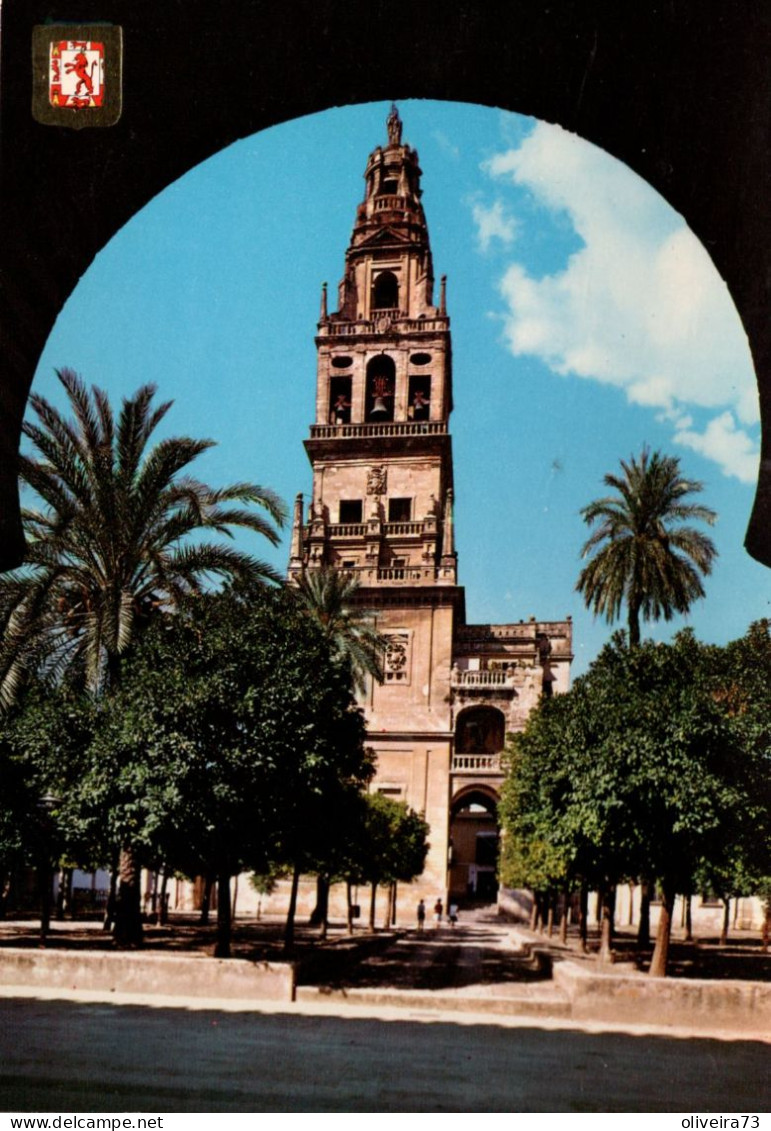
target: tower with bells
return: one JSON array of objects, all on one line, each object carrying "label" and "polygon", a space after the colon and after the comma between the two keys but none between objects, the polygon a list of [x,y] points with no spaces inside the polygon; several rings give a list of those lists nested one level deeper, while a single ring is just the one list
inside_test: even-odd
[{"label": "tower with bells", "polygon": [[387,143],[374,149],[366,164],[364,201],[358,206],[334,311],[323,286],[318,330],[315,421],[304,444],[312,467],[313,489],[306,514],[301,494],[295,502],[289,565],[289,578],[328,566],[344,571],[359,579],[358,602],[372,613],[387,643],[384,684],[371,683],[364,702],[369,742],[378,759],[374,789],[405,801],[429,822],[431,847],[426,869],[414,892],[433,899],[494,898],[496,888],[497,804],[502,777],[501,756],[507,731],[520,729],[538,696],[567,688],[571,655],[570,622],[526,622],[515,625],[466,625],[464,590],[459,585],[453,514],[453,465],[449,420],[452,409],[452,355],[444,276],[436,290],[428,230],[422,205],[421,174],[417,151],[402,141],[402,122],[394,106],[387,118]]}]

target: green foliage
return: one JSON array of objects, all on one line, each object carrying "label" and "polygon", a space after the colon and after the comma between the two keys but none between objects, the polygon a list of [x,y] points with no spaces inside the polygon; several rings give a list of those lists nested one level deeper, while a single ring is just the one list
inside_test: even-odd
[{"label": "green foliage", "polygon": [[530,718],[523,734],[513,739],[511,769],[500,811],[506,832],[505,877],[533,887],[579,876],[593,884],[616,883],[633,875],[654,878],[687,892],[705,859],[722,868],[743,842],[746,818],[756,803],[757,768],[739,731],[715,693],[714,655],[685,631],[670,645],[647,644],[629,649],[617,636],[567,695],[545,702]]},{"label": "green foliage", "polygon": [[603,482],[617,492],[588,504],[581,512],[586,524],[596,527],[582,549],[582,557],[591,559],[581,572],[576,587],[594,613],[602,615],[611,623],[619,617],[623,604],[627,607],[630,644],[637,645],[640,639],[639,618],[670,620],[676,613],[686,613],[695,599],[705,596],[701,577],[709,574],[717,551],[711,540],[700,531],[683,523],[694,520],[714,524],[717,514],[703,505],[683,502],[686,496],[702,490],[702,483],[682,477],[678,459],[644,448],[639,459],[632,457],[628,463],[621,461],[622,476],[607,474]]},{"label": "green foliage", "polygon": [[710,665],[713,696],[728,718],[732,731],[741,745],[743,772],[746,778],[746,798],[738,818],[738,828],[732,851],[719,861],[705,860],[699,876],[701,886],[710,888],[724,897],[754,893],[767,900],[771,894],[771,621],[762,620],[751,625],[744,637],[722,648],[710,649]]},{"label": "green foliage", "polygon": [[363,840],[358,872],[361,879],[369,883],[410,882],[419,876],[423,871],[429,846],[428,841],[429,827],[425,819],[405,804],[377,792],[366,795],[363,816]]},{"label": "green foliage", "polygon": [[38,395],[29,397],[36,418],[23,425],[32,452],[19,458],[22,484],[34,494],[34,504],[23,511],[28,550],[26,566],[0,578],[0,706],[7,708],[14,701],[30,672],[77,670],[93,689],[115,680],[120,657],[125,655],[141,626],[187,594],[200,592],[207,578],[277,578],[271,568],[251,556],[211,540],[197,543],[190,538],[204,530],[231,537],[231,527],[247,528],[277,543],[275,526],[284,520],[284,504],[270,491],[247,482],[216,490],[187,475],[186,468],[212,445],[212,441],[173,436],[148,447],[153,434],[172,404],[153,405],[154,387],[148,384],[124,402],[116,420],[107,396],[96,387],[89,390],[71,369],[57,372],[69,400],[71,420]]},{"label": "green foliage", "polygon": [[375,628],[373,615],[356,606],[356,594],[359,587],[359,580],[326,565],[316,570],[306,571],[297,579],[295,593],[300,604],[318,621],[338,660],[350,666],[356,688],[362,694],[366,688],[366,676],[382,683],[384,676],[383,668],[386,640]]},{"label": "green foliage", "polygon": [[347,672],[330,661],[329,645],[315,622],[303,614],[289,593],[253,587],[200,597],[187,603],[178,615],[147,632],[124,670],[121,690],[111,701],[98,742],[88,789],[109,809],[111,834],[118,843],[129,841],[186,873],[232,874],[246,867],[261,873],[312,860],[340,830],[339,815],[345,798],[365,785],[373,769],[363,747],[364,721],[354,705]]},{"label": "green foliage", "polygon": [[66,684],[55,687],[34,682],[29,685],[13,709],[0,717],[0,771],[2,775],[2,791],[0,805],[0,856],[5,855],[15,842],[15,859],[36,852],[43,832],[54,854],[85,867],[103,863],[107,855],[103,837],[103,814],[97,814],[82,805],[81,787],[89,762],[89,749],[95,724],[96,706],[90,698]]}]

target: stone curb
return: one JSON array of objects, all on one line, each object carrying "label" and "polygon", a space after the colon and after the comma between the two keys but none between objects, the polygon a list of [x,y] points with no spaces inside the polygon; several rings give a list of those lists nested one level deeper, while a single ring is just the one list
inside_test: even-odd
[{"label": "stone curb", "polygon": [[253,962],[241,959],[217,959],[202,955],[192,957],[126,952],[50,951],[2,947],[0,951],[0,984],[72,990],[87,990],[195,997],[241,998],[286,1001],[294,1001],[296,982],[295,963]]}]

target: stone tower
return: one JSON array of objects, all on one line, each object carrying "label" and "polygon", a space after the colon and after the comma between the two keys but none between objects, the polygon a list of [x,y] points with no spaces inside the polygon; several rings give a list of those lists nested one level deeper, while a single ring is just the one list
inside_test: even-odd
[{"label": "stone tower", "polygon": [[453,469],[449,419],[452,408],[452,359],[444,277],[435,304],[433,264],[422,199],[417,151],[402,142],[402,123],[394,107],[387,118],[387,144],[372,151],[366,164],[364,200],[358,207],[335,310],[330,312],[324,285],[318,329],[315,421],[305,445],[313,471],[313,490],[307,517],[299,495],[295,507],[289,567],[290,577],[328,565],[352,573],[360,580],[359,602],[376,616],[377,628],[388,640],[385,683],[371,685],[365,703],[369,742],[377,756],[376,788],[422,811],[431,828],[429,860],[414,896],[494,896],[497,792],[502,779],[500,757],[506,731],[520,728],[538,695],[567,687],[571,643],[569,622],[548,622],[501,626],[466,626],[463,588],[458,586],[453,520]]}]

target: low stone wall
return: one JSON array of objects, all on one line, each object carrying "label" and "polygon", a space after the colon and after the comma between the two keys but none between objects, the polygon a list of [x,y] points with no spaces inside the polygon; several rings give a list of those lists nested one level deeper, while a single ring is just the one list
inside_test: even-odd
[{"label": "low stone wall", "polygon": [[504,918],[513,922],[527,925],[530,920],[533,903],[532,893],[523,889],[515,889],[500,887],[498,893],[497,904],[499,912]]},{"label": "low stone wall", "polygon": [[0,984],[62,989],[136,993],[192,998],[204,997],[249,1000],[293,1001],[295,997],[295,966],[291,963],[252,962],[240,959],[216,959],[205,956],[174,956],[132,952],[109,952],[0,948]]},{"label": "low stone wall", "polygon": [[637,973],[601,973],[572,961],[554,963],[553,982],[568,995],[571,1003],[571,1017],[575,1020],[606,1020],[678,1025],[709,1029],[768,1031],[771,1017],[771,984],[755,982],[702,980],[677,978],[653,978]]}]

